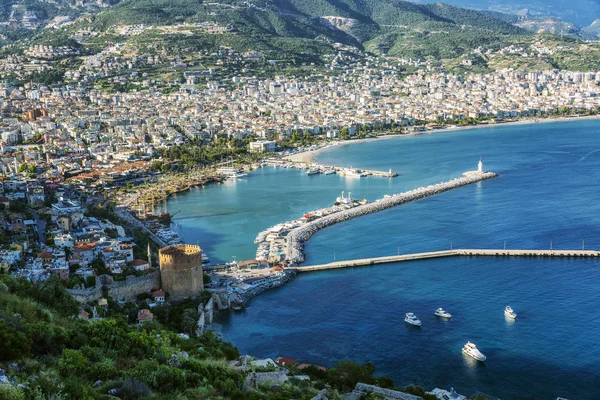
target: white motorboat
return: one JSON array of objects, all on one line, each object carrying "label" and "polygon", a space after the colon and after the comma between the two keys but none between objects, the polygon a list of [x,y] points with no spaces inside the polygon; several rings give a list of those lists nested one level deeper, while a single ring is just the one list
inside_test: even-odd
[{"label": "white motorboat", "polygon": [[444,318],[451,318],[452,316],[452,315],[444,310],[442,309],[444,308],[438,308],[434,313],[436,316]]},{"label": "white motorboat", "polygon": [[486,360],[486,356],[481,353],[477,348],[476,345],[469,341],[463,346],[462,351],[463,353],[479,361],[484,361]]},{"label": "white motorboat", "polygon": [[366,176],[367,175],[363,172],[357,169],[353,169],[351,168],[349,169],[345,169],[343,175],[349,177],[356,177],[358,178]]},{"label": "white motorboat", "polygon": [[517,315],[510,306],[506,306],[504,313],[505,316],[510,319],[516,319]]},{"label": "white motorboat", "polygon": [[404,322],[405,320],[405,322],[415,326],[421,326],[421,321],[416,317],[414,313],[406,313],[405,316]]}]

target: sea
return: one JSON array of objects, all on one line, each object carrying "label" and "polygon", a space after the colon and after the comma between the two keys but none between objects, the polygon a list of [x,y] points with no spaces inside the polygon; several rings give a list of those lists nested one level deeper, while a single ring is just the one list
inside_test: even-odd
[{"label": "sea", "polygon": [[[468,397],[479,391],[502,399],[600,399],[600,259],[575,259],[457,257],[300,274],[292,283],[257,296],[245,311],[220,313],[213,328],[243,352],[260,358],[284,356],[327,367],[339,360],[374,363],[377,375],[391,376],[397,385],[420,384],[427,389],[452,387]],[[198,243],[214,263],[254,259],[257,246],[252,242],[259,232],[273,225],[300,217],[306,212],[329,206],[342,191],[357,199],[375,200],[381,197],[459,177],[462,172],[475,169],[481,157],[485,169],[499,173],[499,177],[335,225],[316,233],[306,244],[306,265],[349,259],[458,248],[533,249],[600,249],[600,120],[574,120],[562,122],[506,125],[398,137],[339,145],[317,155],[320,164],[398,172],[398,178],[353,178],[334,175],[307,176],[304,171],[271,167],[260,168],[243,178],[196,189],[169,199],[168,209],[175,214],[172,225],[187,243]],[[460,352],[467,341],[473,342],[487,357],[486,363],[476,362]],[[423,321],[420,329],[402,322],[406,312],[413,312]],[[440,306],[454,315],[450,321],[440,320],[432,314]],[[502,311],[509,304],[518,315],[516,321],[507,321]]]}]

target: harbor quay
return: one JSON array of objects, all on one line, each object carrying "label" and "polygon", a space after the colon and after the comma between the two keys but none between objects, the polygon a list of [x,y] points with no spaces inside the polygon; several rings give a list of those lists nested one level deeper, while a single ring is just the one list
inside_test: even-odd
[{"label": "harbor quay", "polygon": [[401,262],[436,258],[481,256],[488,257],[543,257],[556,258],[569,257],[596,258],[600,256],[600,252],[593,250],[548,250],[502,249],[456,249],[452,250],[437,251],[418,253],[370,258],[339,261],[330,263],[310,266],[294,267],[297,272],[307,272],[346,268],[358,267]]},{"label": "harbor quay", "polygon": [[371,203],[364,204],[319,218],[289,231],[286,237],[286,259],[289,264],[296,265],[303,263],[305,260],[304,249],[304,243],[314,234],[320,230],[332,225],[345,221],[400,205],[409,202],[420,199],[491,178],[497,177],[497,173],[483,171],[481,161],[480,161],[478,170],[464,173],[462,177],[453,179],[449,181],[423,187],[397,194],[377,200]]}]

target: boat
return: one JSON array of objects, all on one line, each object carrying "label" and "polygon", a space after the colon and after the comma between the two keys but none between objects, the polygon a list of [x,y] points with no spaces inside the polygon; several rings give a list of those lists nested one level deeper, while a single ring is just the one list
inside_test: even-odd
[{"label": "boat", "polygon": [[306,174],[310,176],[312,175],[316,175],[320,173],[320,170],[316,168],[312,168],[308,170]]},{"label": "boat", "polygon": [[216,170],[217,174],[223,175],[228,178],[238,178],[247,176],[248,175],[244,173],[235,168],[231,167],[221,167]]},{"label": "boat", "polygon": [[323,175],[327,175],[336,174],[336,171],[332,169],[327,169],[322,172]]},{"label": "boat", "polygon": [[439,307],[434,313],[436,316],[444,318],[451,318],[452,316],[451,314],[443,310],[443,308]]},{"label": "boat", "polygon": [[516,319],[517,315],[510,306],[506,306],[505,311],[504,309],[504,314],[507,318],[512,319]]},{"label": "boat", "polygon": [[344,171],[344,176],[353,177],[358,177],[358,178],[366,176],[366,174],[356,169],[347,169],[345,170]]},{"label": "boat", "polygon": [[421,321],[416,317],[414,313],[407,313],[406,312],[404,321],[409,324],[416,326],[421,326]]},{"label": "boat", "polygon": [[486,360],[486,356],[481,353],[477,348],[476,345],[469,341],[463,346],[462,351],[463,353],[477,360],[482,362]]},{"label": "boat", "polygon": [[210,264],[210,260],[208,256],[203,252],[201,257],[202,259],[202,266],[209,266]]}]

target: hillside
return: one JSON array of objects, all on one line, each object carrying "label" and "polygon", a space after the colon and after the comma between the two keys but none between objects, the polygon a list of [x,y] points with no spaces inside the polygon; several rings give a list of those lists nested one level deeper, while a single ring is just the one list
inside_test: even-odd
[{"label": "hillside", "polygon": [[[90,41],[99,45],[105,36],[112,41],[127,42],[136,39],[121,27],[144,24],[144,37],[152,36],[154,42],[169,41],[184,41],[194,47],[194,42],[205,42],[206,29],[191,24],[213,25],[225,30],[218,35],[212,35],[211,41],[240,50],[285,51],[287,55],[308,55],[308,49],[317,49],[317,55],[334,52],[330,45],[336,42],[377,53],[413,57],[453,58],[460,55],[473,46],[484,45],[499,45],[507,36],[524,35],[527,31],[487,14],[440,3],[420,5],[405,1],[362,0],[266,0],[252,3],[235,0],[208,2],[201,0],[124,0],[110,8],[81,20],[64,30],[56,31],[54,35],[64,37],[79,31],[92,29],[95,33]],[[182,24],[187,27],[165,33],[165,27]]]}]

